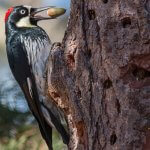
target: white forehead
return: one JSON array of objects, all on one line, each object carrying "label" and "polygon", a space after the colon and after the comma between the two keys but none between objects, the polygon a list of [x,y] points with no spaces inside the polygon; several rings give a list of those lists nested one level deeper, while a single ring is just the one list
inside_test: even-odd
[{"label": "white forehead", "polygon": [[24,5],[22,6],[25,7],[29,9],[31,9],[32,6]]},{"label": "white forehead", "polygon": [[30,11],[32,7],[33,6],[23,5],[23,7],[27,8],[29,11],[30,14]]}]

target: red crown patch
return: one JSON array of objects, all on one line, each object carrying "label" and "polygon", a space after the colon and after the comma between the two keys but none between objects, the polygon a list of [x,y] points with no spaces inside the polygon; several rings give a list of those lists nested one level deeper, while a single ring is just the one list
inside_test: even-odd
[{"label": "red crown patch", "polygon": [[15,8],[12,7],[8,9],[5,15],[5,22],[7,22],[8,18],[13,10]]}]

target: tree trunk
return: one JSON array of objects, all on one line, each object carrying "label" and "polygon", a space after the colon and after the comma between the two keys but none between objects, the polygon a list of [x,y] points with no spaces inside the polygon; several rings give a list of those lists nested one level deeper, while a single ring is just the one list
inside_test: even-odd
[{"label": "tree trunk", "polygon": [[71,138],[69,146],[69,150],[150,150],[150,0],[72,0],[70,17],[66,33],[62,45],[54,44],[51,54],[49,58],[47,75],[48,91],[48,95],[53,98],[54,103],[63,110],[68,124]]}]

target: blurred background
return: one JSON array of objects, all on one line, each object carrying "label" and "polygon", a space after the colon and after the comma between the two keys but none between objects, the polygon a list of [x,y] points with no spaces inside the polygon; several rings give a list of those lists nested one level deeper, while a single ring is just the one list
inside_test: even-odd
[{"label": "blurred background", "polygon": [[[14,79],[10,71],[7,60],[5,45],[5,30],[4,19],[5,13],[10,6],[20,5],[24,4],[26,5],[30,5],[34,7],[49,6],[56,6],[66,8],[67,10],[66,14],[62,16],[55,20],[50,20],[38,23],[43,27],[48,34],[52,42],[61,42],[67,25],[68,16],[69,14],[70,0],[0,0],[0,37],[1,35],[0,44],[0,150],[47,150],[47,147],[41,137],[36,123],[29,110],[26,102],[20,89]],[[56,131],[54,131],[53,137],[54,145],[53,143],[54,150],[64,150],[66,149]]]}]

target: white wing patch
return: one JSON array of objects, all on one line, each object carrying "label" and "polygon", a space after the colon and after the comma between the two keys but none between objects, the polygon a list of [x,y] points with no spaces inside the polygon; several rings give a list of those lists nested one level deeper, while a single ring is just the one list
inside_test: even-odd
[{"label": "white wing patch", "polygon": [[29,92],[32,99],[33,97],[32,88],[32,84],[30,78],[28,76],[27,81],[27,85],[28,83]]}]

